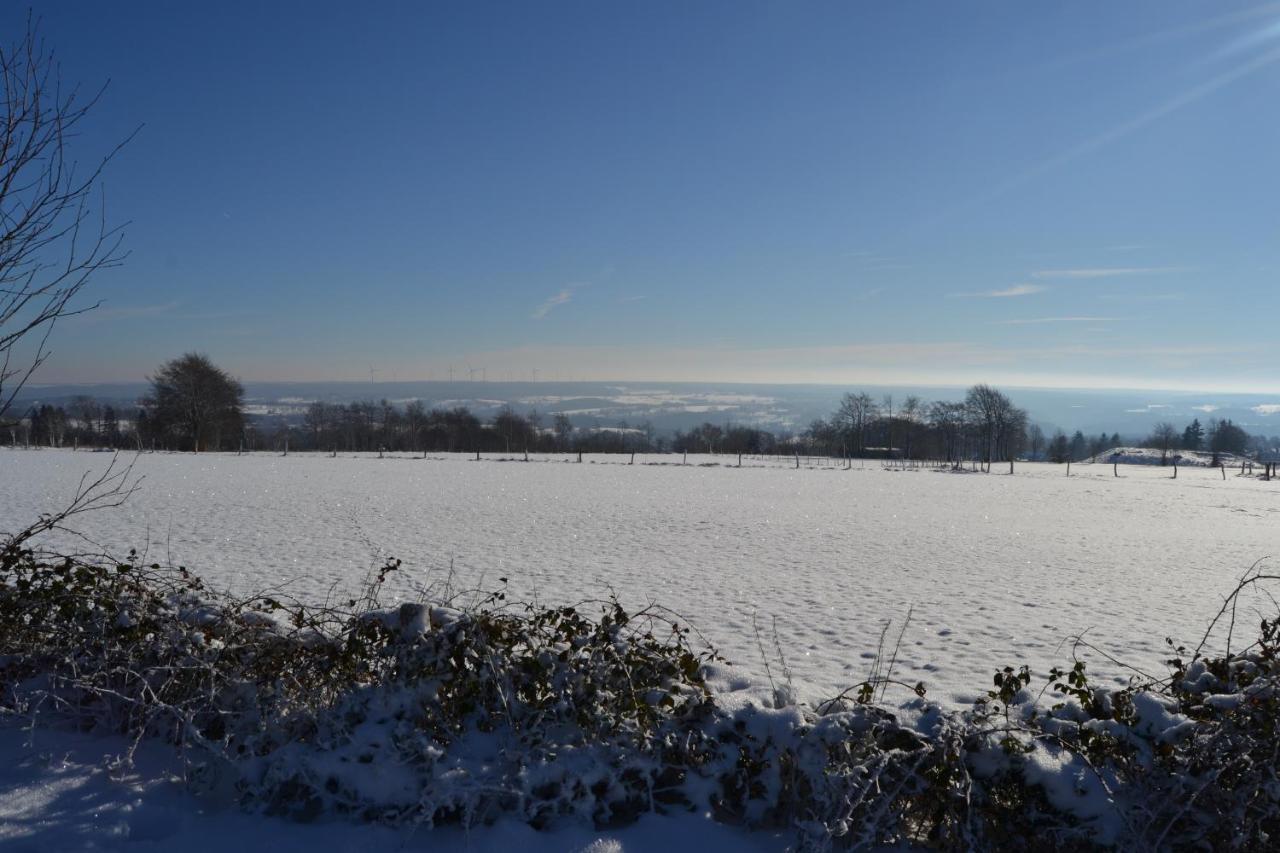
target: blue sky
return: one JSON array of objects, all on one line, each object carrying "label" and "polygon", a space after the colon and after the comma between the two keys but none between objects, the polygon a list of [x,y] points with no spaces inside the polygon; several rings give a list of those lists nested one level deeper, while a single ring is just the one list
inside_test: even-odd
[{"label": "blue sky", "polygon": [[[1280,312],[1280,3],[1143,2],[829,3],[57,3],[36,10],[70,80],[112,84],[75,151],[86,160],[145,123],[106,176],[110,215],[128,221],[129,262],[95,280],[98,311],[60,325],[41,382],[138,380],[167,357],[197,348],[245,379],[439,379],[484,367],[489,379],[557,378],[1128,387],[1280,391],[1275,322]],[[0,14],[7,33],[21,26],[25,11],[9,5]]]}]

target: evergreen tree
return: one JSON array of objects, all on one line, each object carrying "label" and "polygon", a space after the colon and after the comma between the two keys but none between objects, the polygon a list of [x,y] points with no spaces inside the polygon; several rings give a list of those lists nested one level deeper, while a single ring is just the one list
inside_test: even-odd
[{"label": "evergreen tree", "polygon": [[1183,449],[1192,450],[1199,450],[1203,447],[1204,430],[1197,418],[1184,429],[1181,445]]}]

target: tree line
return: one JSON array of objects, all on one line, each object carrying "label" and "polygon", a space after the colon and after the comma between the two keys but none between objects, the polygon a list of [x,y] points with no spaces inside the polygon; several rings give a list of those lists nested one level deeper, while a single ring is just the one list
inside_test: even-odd
[{"label": "tree line", "polygon": [[1169,422],[1158,422],[1144,442],[1145,447],[1161,450],[1162,465],[1170,462],[1170,454],[1180,450],[1212,452],[1212,464],[1217,465],[1223,454],[1245,455],[1251,452],[1266,451],[1276,444],[1276,440],[1258,436],[1250,436],[1245,430],[1228,419],[1210,419],[1206,429],[1197,418],[1180,432]]},{"label": "tree line", "polygon": [[814,420],[798,438],[806,452],[845,458],[874,457],[945,461],[952,463],[971,460],[982,462],[984,466],[1016,458],[1044,439],[1038,426],[1030,425],[1026,411],[1014,405],[1008,396],[987,384],[971,386],[962,400],[927,402],[912,394],[896,404],[891,394],[877,399],[865,392],[847,392],[830,418]]},{"label": "tree line", "polygon": [[[798,453],[845,458],[885,458],[990,464],[1020,458],[1064,463],[1096,457],[1123,443],[1118,433],[1087,437],[1079,430],[1069,437],[1059,429],[1051,438],[1002,392],[986,384],[973,385],[958,401],[925,401],[916,396],[876,398],[865,392],[847,392],[829,418],[815,420],[797,435],[778,434],[752,426],[706,423],[664,436],[647,421],[634,426],[623,421],[612,427],[576,428],[568,413],[519,412],[507,405],[486,421],[464,406],[430,408],[417,399],[401,405],[385,399],[346,403],[312,402],[298,424],[281,417],[245,417],[242,385],[202,354],[189,353],[163,364],[150,379],[150,392],[126,413],[82,394],[65,406],[44,404],[31,407],[24,416],[0,425],[11,444],[197,451],[257,450],[350,452],[625,453],[679,452],[741,454]],[[1229,419],[1211,419],[1206,429],[1197,418],[1182,431],[1161,421],[1140,444],[1161,450],[1163,462],[1179,450],[1206,450],[1215,454],[1244,454],[1269,448],[1277,440],[1251,436]]]}]

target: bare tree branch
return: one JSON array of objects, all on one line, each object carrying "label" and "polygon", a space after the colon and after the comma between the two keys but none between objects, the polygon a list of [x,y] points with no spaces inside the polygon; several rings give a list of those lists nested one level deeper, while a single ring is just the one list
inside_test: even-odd
[{"label": "bare tree branch", "polygon": [[106,91],[106,84],[86,97],[77,86],[64,91],[57,59],[38,36],[38,22],[30,18],[25,32],[13,46],[0,45],[0,88],[4,98],[0,118],[0,418],[4,415],[31,374],[49,357],[48,338],[57,320],[93,309],[97,304],[76,304],[76,298],[95,272],[120,265],[128,253],[122,250],[123,226],[108,226],[101,180],[104,168],[141,128],[137,129],[85,171],[68,152],[68,143]]}]

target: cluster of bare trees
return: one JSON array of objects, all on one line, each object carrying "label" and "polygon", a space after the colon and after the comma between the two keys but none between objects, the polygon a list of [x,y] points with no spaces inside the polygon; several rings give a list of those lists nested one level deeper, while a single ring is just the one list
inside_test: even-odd
[{"label": "cluster of bare trees", "polygon": [[686,432],[676,431],[671,443],[671,449],[676,452],[733,454],[740,453],[759,454],[776,452],[781,444],[773,433],[753,427],[734,425],[719,426],[706,422]]},{"label": "cluster of bare trees", "polygon": [[877,399],[864,392],[845,394],[837,411],[829,418],[813,421],[799,440],[808,452],[845,457],[877,457],[944,460],[950,462],[973,460],[989,465],[993,461],[1008,460],[1023,452],[1028,442],[1028,418],[1025,411],[1015,406],[1005,394],[984,383],[969,388],[963,401],[941,401],[928,403],[915,396],[908,396],[896,405],[891,394]]}]

